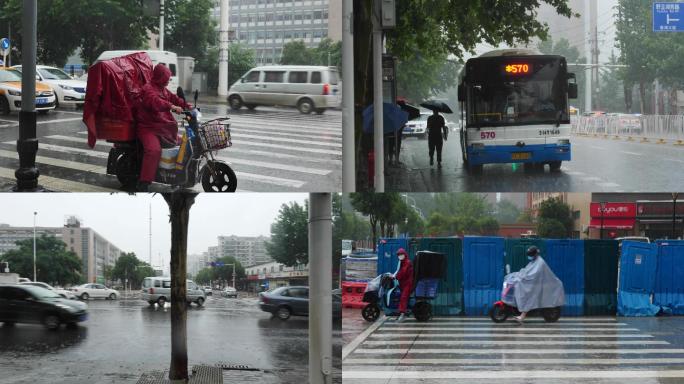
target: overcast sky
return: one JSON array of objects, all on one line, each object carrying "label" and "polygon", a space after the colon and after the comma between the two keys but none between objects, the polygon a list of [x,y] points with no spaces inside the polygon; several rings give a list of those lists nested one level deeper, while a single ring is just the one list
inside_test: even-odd
[{"label": "overcast sky", "polygon": [[[81,219],[82,227],[90,227],[124,251],[133,251],[141,260],[148,261],[150,205],[152,210],[152,265],[161,265],[160,254],[164,259],[164,264],[168,264],[170,249],[170,227],[167,204],[161,195],[141,194],[131,196],[124,194],[45,193],[41,194],[24,194],[2,193],[0,197],[0,222],[16,226],[33,226],[33,212],[37,210],[37,226],[62,227],[68,215],[76,215]],[[238,235],[243,236],[270,235],[270,227],[283,203],[294,201],[301,203],[308,198],[308,194],[244,193],[232,194],[203,194],[198,195],[190,212],[190,223],[188,239],[188,254],[200,253],[217,244],[217,235]]]}]

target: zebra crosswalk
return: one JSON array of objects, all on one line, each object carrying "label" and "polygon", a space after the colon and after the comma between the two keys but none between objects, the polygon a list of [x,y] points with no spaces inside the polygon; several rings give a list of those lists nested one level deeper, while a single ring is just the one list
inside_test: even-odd
[{"label": "zebra crosswalk", "polygon": [[428,323],[419,323],[412,319],[400,324],[390,319],[382,319],[343,348],[343,380],[344,384],[363,383],[404,384],[415,383],[489,383],[493,380],[501,383],[684,383],[684,349],[658,337],[614,318],[562,318],[556,323],[546,323],[541,319],[530,318],[523,326],[513,322],[496,324],[487,318],[447,318],[433,318]]},{"label": "zebra crosswalk", "polygon": [[[233,146],[218,152],[216,157],[231,164],[238,177],[238,191],[266,192],[271,191],[338,191],[341,185],[341,161],[342,143],[341,114],[303,115],[289,111],[256,114],[231,114],[231,131]],[[121,187],[115,176],[106,175],[106,160],[112,144],[99,140],[93,150],[86,145],[87,133],[83,125],[83,130],[71,133],[49,134],[39,137],[39,149],[36,160],[40,173],[39,183],[49,190],[77,192],[116,191]],[[0,142],[0,185],[15,181],[14,171],[19,167],[19,158],[16,149],[16,140]],[[205,113],[203,119],[208,120],[218,116]],[[46,124],[52,123],[59,124],[58,120],[40,122]],[[198,184],[195,189],[202,190]]]}]

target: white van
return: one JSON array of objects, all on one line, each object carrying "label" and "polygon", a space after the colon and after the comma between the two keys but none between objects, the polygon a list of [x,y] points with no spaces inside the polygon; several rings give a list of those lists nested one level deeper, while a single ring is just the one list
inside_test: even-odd
[{"label": "white van", "polygon": [[260,105],[267,106],[279,105],[297,107],[301,113],[308,114],[314,111],[320,115],[328,108],[335,108],[340,106],[341,100],[338,71],[336,67],[314,66],[263,66],[254,68],[248,72],[229,89],[228,101],[232,109],[237,110],[243,106],[253,109]]},{"label": "white van", "polygon": [[167,51],[151,50],[114,50],[110,51],[105,51],[97,58],[96,63],[102,61],[139,52],[146,52],[155,66],[159,63],[163,63],[171,70],[172,76],[167,87],[168,90],[175,94],[179,85],[178,74],[177,72],[178,68],[178,62],[176,53]]},{"label": "white van", "polygon": [[[157,304],[161,307],[171,299],[171,281],[170,277],[148,277],[143,280],[141,294],[142,299],[146,301],[151,305]],[[194,302],[201,307],[206,300],[205,292],[191,280],[187,280],[187,299],[188,303]]]}]

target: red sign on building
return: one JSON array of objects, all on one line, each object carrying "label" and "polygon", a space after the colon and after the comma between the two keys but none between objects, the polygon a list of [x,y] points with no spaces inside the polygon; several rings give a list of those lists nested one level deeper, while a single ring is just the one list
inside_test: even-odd
[{"label": "red sign on building", "polygon": [[590,227],[596,228],[625,229],[631,229],[634,227],[636,218],[636,203],[625,202],[621,203],[608,202],[603,204],[596,202],[592,202],[590,206],[590,214],[591,216]]}]

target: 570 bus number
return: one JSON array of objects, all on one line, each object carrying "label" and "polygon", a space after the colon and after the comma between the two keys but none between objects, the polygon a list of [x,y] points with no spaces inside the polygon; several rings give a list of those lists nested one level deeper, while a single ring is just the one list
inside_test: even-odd
[{"label": "570 bus number", "polygon": [[495,139],[496,137],[496,132],[492,131],[482,131],[484,132],[480,132],[481,139]]}]

